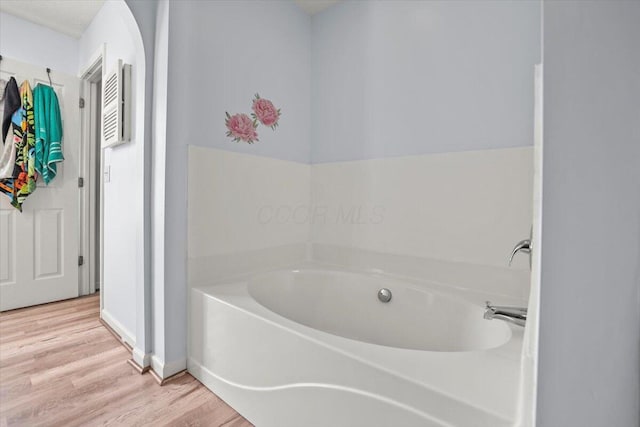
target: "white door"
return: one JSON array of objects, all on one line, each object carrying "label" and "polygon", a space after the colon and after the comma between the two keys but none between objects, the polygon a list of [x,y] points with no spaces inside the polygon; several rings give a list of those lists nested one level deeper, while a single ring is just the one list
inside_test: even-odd
[{"label": "white door", "polygon": [[[63,124],[63,152],[65,160],[58,164],[58,175],[47,187],[39,178],[37,189],[24,201],[22,214],[11,206],[6,195],[0,193],[0,311],[39,304],[78,296],[79,191],[78,184],[78,170],[80,134],[79,89],[80,82],[77,77],[52,70],[51,79],[59,101]],[[13,75],[19,86],[26,78],[34,89],[38,83],[49,84],[46,68],[24,63],[4,57],[0,63],[0,76],[7,81]]]}]

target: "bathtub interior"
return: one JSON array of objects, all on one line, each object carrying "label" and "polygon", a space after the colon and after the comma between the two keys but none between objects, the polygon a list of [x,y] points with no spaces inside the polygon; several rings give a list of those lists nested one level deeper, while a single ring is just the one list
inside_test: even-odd
[{"label": "bathtub interior", "polygon": [[[425,286],[378,274],[365,274],[316,268],[300,268],[257,275],[248,281],[248,293],[259,303],[268,309],[288,319],[325,332],[360,341],[386,346],[418,350],[447,352],[485,350],[501,346],[511,338],[511,329],[502,321],[484,321],[482,306],[440,292],[434,291]],[[392,299],[386,303],[381,302],[376,295],[380,288],[388,288],[392,293]]]}]

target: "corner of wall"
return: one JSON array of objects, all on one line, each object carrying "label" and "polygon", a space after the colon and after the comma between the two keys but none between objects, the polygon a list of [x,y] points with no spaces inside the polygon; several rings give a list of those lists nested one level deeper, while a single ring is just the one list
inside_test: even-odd
[{"label": "corner of wall", "polygon": [[156,374],[160,379],[165,379],[170,377],[178,373],[187,369],[187,362],[186,358],[184,358],[169,362],[164,361],[155,355],[152,355],[150,364],[151,368]]}]

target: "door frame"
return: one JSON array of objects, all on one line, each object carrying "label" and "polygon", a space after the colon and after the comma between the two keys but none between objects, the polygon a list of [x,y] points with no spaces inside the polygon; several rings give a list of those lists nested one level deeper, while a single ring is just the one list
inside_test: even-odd
[{"label": "door frame", "polygon": [[[103,44],[92,56],[79,75],[81,81],[80,93],[85,105],[81,110],[81,135],[79,172],[84,181],[84,185],[80,194],[79,211],[80,209],[79,240],[80,253],[84,259],[84,265],[79,271],[79,295],[87,295],[95,293],[95,269],[99,266],[100,298],[100,314],[102,318],[102,310],[104,303],[103,242],[104,182],[103,178],[104,164],[103,150],[96,146],[97,133],[102,127],[102,116],[96,124],[96,101],[102,103],[102,94],[97,92],[97,81],[102,79],[105,70],[106,54],[106,44]],[[96,231],[95,222],[96,214],[99,214],[99,261],[96,266]],[[96,194],[93,190],[95,177],[99,177],[100,192],[99,199],[99,211],[96,213]],[[99,171],[95,171],[96,157],[100,156]]]}]

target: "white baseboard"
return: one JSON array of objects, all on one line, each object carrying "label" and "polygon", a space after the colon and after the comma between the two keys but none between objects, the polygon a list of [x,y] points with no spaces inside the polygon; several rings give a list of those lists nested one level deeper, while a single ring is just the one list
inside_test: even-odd
[{"label": "white baseboard", "polygon": [[140,367],[145,368],[151,365],[151,353],[145,353],[141,350],[137,348],[134,347],[132,351],[132,358]]},{"label": "white baseboard", "polygon": [[186,358],[184,358],[174,361],[166,363],[159,358],[155,355],[152,355],[150,363],[153,370],[161,379],[165,379],[182,371],[186,369],[187,365]]},{"label": "white baseboard", "polygon": [[110,314],[103,308],[101,311],[100,315],[103,321],[105,321],[122,339],[126,343],[133,348],[135,345],[135,335],[130,332],[119,322]]}]

